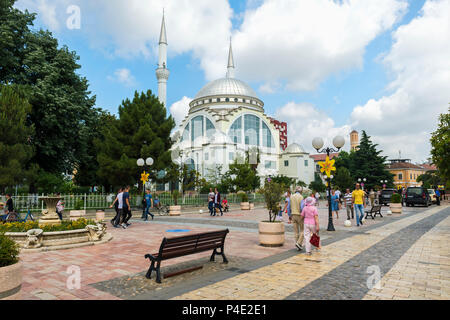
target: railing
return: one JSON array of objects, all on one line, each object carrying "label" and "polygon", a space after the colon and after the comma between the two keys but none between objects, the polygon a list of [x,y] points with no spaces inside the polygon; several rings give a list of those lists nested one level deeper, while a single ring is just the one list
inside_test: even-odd
[{"label": "railing", "polygon": [[[115,194],[73,194],[71,195],[60,195],[64,202],[65,210],[72,210],[76,209],[87,210],[96,210],[109,208],[115,198]],[[45,207],[45,203],[38,198],[47,196],[44,194],[22,195],[12,196],[14,207],[16,211],[24,212],[29,210],[32,212],[41,212]],[[179,196],[178,201],[178,205],[195,206],[206,206],[208,202],[208,194],[191,194],[187,193],[183,196]],[[157,196],[162,204],[169,205],[174,205],[174,201],[172,195],[166,191],[162,193],[152,193],[153,199]],[[132,207],[142,207],[142,195],[130,195],[130,202]],[[226,198],[230,204],[237,204],[241,202],[240,196],[236,194],[221,195],[222,199]],[[249,202],[258,203],[263,203],[265,198],[260,194],[248,194]],[[0,196],[0,202],[6,203],[6,197]]]}]

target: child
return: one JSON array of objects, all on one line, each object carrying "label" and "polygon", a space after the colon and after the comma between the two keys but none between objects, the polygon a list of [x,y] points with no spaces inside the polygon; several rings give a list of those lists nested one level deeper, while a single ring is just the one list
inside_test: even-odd
[{"label": "child", "polygon": [[223,207],[225,212],[229,212],[229,207],[228,202],[226,196],[225,196],[222,202],[222,207]]}]

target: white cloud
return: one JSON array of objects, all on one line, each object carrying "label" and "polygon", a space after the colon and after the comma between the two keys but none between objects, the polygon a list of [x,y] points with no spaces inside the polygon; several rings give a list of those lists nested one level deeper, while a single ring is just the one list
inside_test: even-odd
[{"label": "white cloud", "polygon": [[39,17],[42,21],[50,30],[55,31],[60,31],[60,22],[57,16],[57,6],[60,7],[62,2],[58,2],[46,0],[20,0],[14,5],[18,8],[22,10],[27,9],[32,12],[39,12]]},{"label": "white cloud", "polygon": [[406,11],[407,2],[403,0],[358,1],[302,0],[267,0],[257,8],[247,10],[241,28],[233,35],[233,42],[238,74],[243,79],[270,83],[281,80],[286,83],[286,88],[292,90],[314,90],[327,77],[342,71],[363,67],[363,58],[366,46],[379,35],[393,26]]},{"label": "white cloud", "polygon": [[107,76],[108,80],[117,82],[122,84],[126,86],[126,87],[130,87],[135,86],[136,82],[135,77],[132,75],[130,70],[126,68],[121,68],[123,69],[118,69],[114,72],[114,76]]},{"label": "white cloud", "polygon": [[352,127],[366,130],[390,157],[398,156],[398,151],[402,150],[402,155],[417,161],[425,160],[429,156],[430,146],[429,140],[431,132],[436,128],[439,114],[447,112],[449,99],[450,69],[450,30],[449,23],[450,1],[446,0],[436,1],[428,1],[424,4],[421,15],[412,20],[409,24],[399,27],[393,34],[394,43],[389,53],[384,56],[383,61],[394,79],[388,86],[388,90],[392,93],[376,100],[371,98],[365,105],[355,107],[351,115]]},{"label": "white cloud", "polygon": [[275,117],[278,120],[287,122],[288,126],[288,143],[299,143],[308,151],[312,153],[316,153],[312,146],[312,140],[316,137],[322,137],[324,140],[327,146],[333,146],[332,143],[333,139],[338,135],[343,136],[346,140],[346,145],[344,149],[349,150],[350,143],[349,136],[351,130],[349,125],[344,125],[340,127],[336,126],[334,121],[324,112],[318,109],[314,105],[307,103],[297,103],[291,102],[277,110]]},{"label": "white cloud", "polygon": [[185,96],[180,100],[171,105],[169,109],[176,122],[176,126],[178,127],[187,115],[189,110],[189,105],[192,100],[194,100]]}]

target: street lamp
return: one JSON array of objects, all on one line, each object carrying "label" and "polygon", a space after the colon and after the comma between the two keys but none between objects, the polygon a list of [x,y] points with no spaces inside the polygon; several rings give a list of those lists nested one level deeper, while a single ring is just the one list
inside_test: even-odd
[{"label": "street lamp", "polygon": [[380,180],[381,185],[382,183],[383,188],[386,188],[386,184],[388,183],[388,180]]},{"label": "street lamp", "polygon": [[366,178],[359,178],[358,181],[359,182],[361,186],[363,191],[364,191],[364,186],[367,180]]},{"label": "street lamp", "polygon": [[[345,145],[345,139],[341,136],[336,136],[333,140],[333,144],[336,149],[331,148],[329,147],[322,149],[324,146],[324,142],[322,138],[318,137],[314,138],[312,142],[313,147],[317,150],[318,153],[326,153],[328,158],[332,152],[339,152],[341,148]],[[328,196],[329,218],[327,231],[335,231],[333,223],[332,211],[331,200],[331,182],[332,176],[327,178],[328,184],[327,188],[328,192]]]},{"label": "street lamp", "polygon": [[[137,160],[137,165],[142,168],[143,166],[144,170],[144,174],[145,173],[147,169],[147,165],[149,167],[153,165],[154,163],[154,162],[153,158],[150,157],[145,160],[143,159],[142,158]],[[147,183],[142,180],[143,188],[143,199],[145,199],[146,184]],[[145,206],[143,206],[143,218],[145,214]]]}]

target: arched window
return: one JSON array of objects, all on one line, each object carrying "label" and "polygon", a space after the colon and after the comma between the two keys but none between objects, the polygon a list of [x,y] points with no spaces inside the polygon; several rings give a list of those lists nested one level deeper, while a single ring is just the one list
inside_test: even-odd
[{"label": "arched window", "polygon": [[228,98],[225,99],[226,102],[230,102],[230,99]]},{"label": "arched window", "polygon": [[270,130],[269,128],[263,120],[262,122],[262,127],[263,143],[263,147],[274,148],[275,146],[274,140]]},{"label": "arched window", "polygon": [[244,122],[245,144],[248,145],[255,146],[259,146],[260,144],[260,118],[256,116],[252,115],[245,115],[244,118]]},{"label": "arched window", "polygon": [[189,140],[190,127],[189,123],[188,123],[185,128],[183,132],[182,139],[181,137],[181,142],[187,140]]},{"label": "arched window", "polygon": [[235,121],[230,128],[228,135],[233,143],[242,143],[242,116],[235,120]]},{"label": "arched window", "polygon": [[194,118],[193,118],[191,122],[191,141],[194,142],[198,137],[202,137],[204,135],[203,128],[203,116],[198,116]]},{"label": "arched window", "polygon": [[206,120],[206,133],[207,137],[211,137],[215,132],[215,127],[213,123],[207,118],[205,118]]}]

